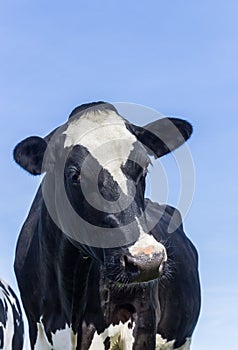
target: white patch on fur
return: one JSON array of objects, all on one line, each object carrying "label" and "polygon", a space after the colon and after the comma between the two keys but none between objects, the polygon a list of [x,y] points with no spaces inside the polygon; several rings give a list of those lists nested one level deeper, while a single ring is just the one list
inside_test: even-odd
[{"label": "white patch on fur", "polygon": [[48,350],[52,349],[52,345],[48,342],[48,340],[44,331],[44,328],[41,322],[39,323],[37,323],[37,337],[36,342],[34,346],[34,350]]},{"label": "white patch on fur", "polygon": [[139,222],[137,218],[137,221],[140,233],[139,237],[135,244],[128,248],[131,255],[135,257],[139,256],[142,254],[146,254],[150,258],[152,258],[154,254],[160,254],[162,253],[164,257],[164,262],[167,261],[167,255],[165,247],[152,236],[145,232],[144,231]]},{"label": "white patch on fur", "polygon": [[77,345],[77,337],[78,336],[73,333],[71,328],[67,325],[66,324],[64,329],[57,330],[55,333],[51,333],[53,345],[49,342],[45,333],[44,328],[44,327],[41,321],[37,324],[37,339],[34,348],[34,350],[49,350],[53,349],[62,350],[75,350]]},{"label": "white patch on fur", "polygon": [[190,350],[191,340],[190,338],[187,338],[186,341],[181,347],[177,348],[174,349],[173,345],[175,341],[176,340],[168,341],[167,340],[162,338],[160,334],[157,334],[156,337],[156,350]]},{"label": "white patch on fur", "polygon": [[[90,111],[90,108],[87,112],[87,109],[84,114],[77,118],[77,115],[68,121],[67,128],[64,133],[66,136],[64,147],[71,147],[79,144],[87,148],[90,153],[100,164],[104,168],[111,174],[113,178],[119,185],[124,193],[127,193],[127,179],[121,170],[121,166],[124,165],[129,156],[135,142],[137,141],[136,137],[127,129],[124,120],[116,112],[107,110],[103,111],[97,110]],[[107,146],[110,147],[108,152]],[[107,150],[105,152],[104,145]]]},{"label": "white patch on fur", "polygon": [[113,349],[113,346],[117,345],[120,350],[131,350],[133,346],[134,342],[133,332],[135,325],[133,324],[132,328],[127,327],[131,321],[129,320],[124,325],[121,321],[118,325],[110,325],[103,333],[99,334],[96,331],[95,333],[90,347],[89,350],[105,350],[104,342],[107,337],[110,337],[110,350]]}]

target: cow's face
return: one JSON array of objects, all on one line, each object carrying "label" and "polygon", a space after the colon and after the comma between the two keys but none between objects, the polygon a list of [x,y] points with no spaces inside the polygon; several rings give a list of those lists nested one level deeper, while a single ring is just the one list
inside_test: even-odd
[{"label": "cow's face", "polygon": [[132,220],[143,210],[145,182],[145,178],[150,159],[147,152],[142,144],[138,141],[136,137],[128,128],[124,119],[120,117],[114,108],[104,104],[101,104],[82,112],[75,112],[69,120],[63,133],[64,137],[64,148],[67,154],[64,170],[64,180],[66,192],[69,199],[75,209],[79,214],[84,219],[94,225],[111,228],[127,224]]},{"label": "cow's face", "polygon": [[165,247],[152,236],[141,222],[145,208],[144,194],[145,190],[145,180],[150,159],[149,154],[159,157],[169,152],[184,142],[190,135],[192,131],[190,124],[179,119],[161,119],[142,128],[131,124],[121,117],[111,104],[95,103],[78,107],[72,112],[68,121],[44,139],[36,137],[29,138],[23,141],[16,147],[14,154],[16,161],[31,173],[36,174],[46,171],[46,175],[42,185],[45,202],[50,215],[61,229],[65,233],[75,242],[79,242],[79,246],[85,253],[103,264],[108,277],[118,282],[134,282],[151,280],[157,278],[161,274],[166,257]]}]

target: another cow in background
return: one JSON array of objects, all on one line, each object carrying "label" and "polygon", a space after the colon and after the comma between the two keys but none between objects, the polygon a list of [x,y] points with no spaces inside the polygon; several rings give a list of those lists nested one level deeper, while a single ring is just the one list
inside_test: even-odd
[{"label": "another cow in background", "polygon": [[23,336],[24,330],[23,325],[22,314],[19,302],[15,294],[12,289],[7,283],[0,279],[0,349],[9,350],[19,350],[23,349]]}]

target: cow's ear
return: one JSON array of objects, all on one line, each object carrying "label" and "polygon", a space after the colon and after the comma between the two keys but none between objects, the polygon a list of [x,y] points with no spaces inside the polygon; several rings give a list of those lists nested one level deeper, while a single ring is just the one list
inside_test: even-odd
[{"label": "cow's ear", "polygon": [[139,127],[134,125],[128,126],[131,130],[136,136],[139,141],[143,143],[147,150],[150,155],[154,155],[155,159],[156,158],[160,157],[172,151],[177,148],[185,142],[191,135],[193,130],[192,125],[188,122],[184,120],[176,118],[171,118],[167,117],[155,121],[144,126],[145,127]]},{"label": "cow's ear", "polygon": [[46,148],[47,148],[47,143],[43,138],[35,136],[34,136],[27,138],[19,143],[15,148],[14,151],[14,158],[17,163],[26,170],[30,173],[34,175],[38,175],[42,173],[43,172],[42,168],[42,164]]}]

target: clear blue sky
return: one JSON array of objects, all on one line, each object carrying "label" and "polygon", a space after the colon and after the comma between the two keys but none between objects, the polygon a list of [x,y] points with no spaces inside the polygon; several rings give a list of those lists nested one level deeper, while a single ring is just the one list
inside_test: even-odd
[{"label": "clear blue sky", "polygon": [[[238,342],[237,321],[238,297],[237,249],[238,241],[237,222],[237,209],[238,187],[237,183],[238,83],[238,2],[234,0],[222,1],[217,0],[131,1],[96,0],[74,1],[19,1],[13,0],[0,2],[0,40],[1,44],[0,67],[0,108],[1,114],[0,169],[0,275],[17,288],[12,267],[17,236],[35,192],[39,179],[30,176],[13,163],[12,151],[17,142],[30,135],[44,135],[64,121],[69,113],[75,106],[88,101],[100,100],[133,102],[151,107],[167,115],[178,115],[189,120],[194,125],[194,134],[189,143],[196,169],[196,191],[193,204],[185,222],[186,231],[199,250],[203,298],[203,308],[192,346],[193,350],[233,349]],[[138,125],[150,121],[139,117]]]}]

